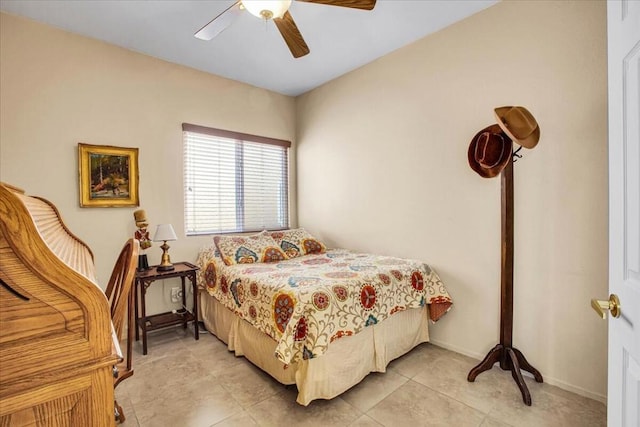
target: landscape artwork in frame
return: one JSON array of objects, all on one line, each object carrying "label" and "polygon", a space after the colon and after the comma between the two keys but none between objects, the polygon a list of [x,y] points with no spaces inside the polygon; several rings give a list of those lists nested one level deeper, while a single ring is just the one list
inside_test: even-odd
[{"label": "landscape artwork in frame", "polygon": [[127,148],[111,146],[92,145],[79,143],[78,148],[80,200],[80,207],[132,207],[139,206],[138,185],[138,148]]}]

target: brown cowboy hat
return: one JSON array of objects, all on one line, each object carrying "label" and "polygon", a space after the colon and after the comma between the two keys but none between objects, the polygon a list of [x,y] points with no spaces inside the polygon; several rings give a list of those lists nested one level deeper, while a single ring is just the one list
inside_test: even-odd
[{"label": "brown cowboy hat", "polygon": [[507,135],[514,141],[523,147],[531,149],[537,145],[540,135],[540,129],[535,118],[526,108],[519,106],[505,106],[494,109],[495,115],[498,120],[498,124]]},{"label": "brown cowboy hat", "polygon": [[476,134],[469,145],[468,154],[468,159],[470,167],[484,178],[491,178],[497,176],[507,164],[512,154],[512,142],[503,132],[499,125],[495,124],[485,128]]}]

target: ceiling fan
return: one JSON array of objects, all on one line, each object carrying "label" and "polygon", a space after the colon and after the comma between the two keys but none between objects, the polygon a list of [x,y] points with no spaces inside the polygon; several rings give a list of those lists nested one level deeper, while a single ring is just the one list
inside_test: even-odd
[{"label": "ceiling fan", "polygon": [[[237,16],[245,9],[253,15],[266,21],[273,20],[294,57],[298,58],[308,54],[310,51],[288,10],[293,0],[239,0],[225,10],[195,33],[195,37],[204,40],[211,40],[230,25]],[[376,0],[297,0],[297,1],[358,9],[371,10],[375,7]]]}]

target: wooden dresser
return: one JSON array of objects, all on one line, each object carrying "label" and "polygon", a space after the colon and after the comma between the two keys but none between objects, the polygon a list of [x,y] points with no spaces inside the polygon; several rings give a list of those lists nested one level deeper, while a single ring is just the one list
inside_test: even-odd
[{"label": "wooden dresser", "polygon": [[114,412],[113,367],[119,360],[119,350],[114,342],[108,301],[96,281],[92,251],[68,230],[62,221],[55,206],[41,198],[27,196],[20,190],[0,183],[0,426],[46,426],[95,427],[115,425]]}]

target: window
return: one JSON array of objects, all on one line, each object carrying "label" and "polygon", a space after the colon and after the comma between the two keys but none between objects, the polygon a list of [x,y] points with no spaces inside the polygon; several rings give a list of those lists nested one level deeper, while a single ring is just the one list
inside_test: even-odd
[{"label": "window", "polygon": [[291,144],[287,141],[198,126],[184,123],[183,127],[184,151],[185,230],[187,235],[241,232],[280,229],[288,228],[288,150]]}]

